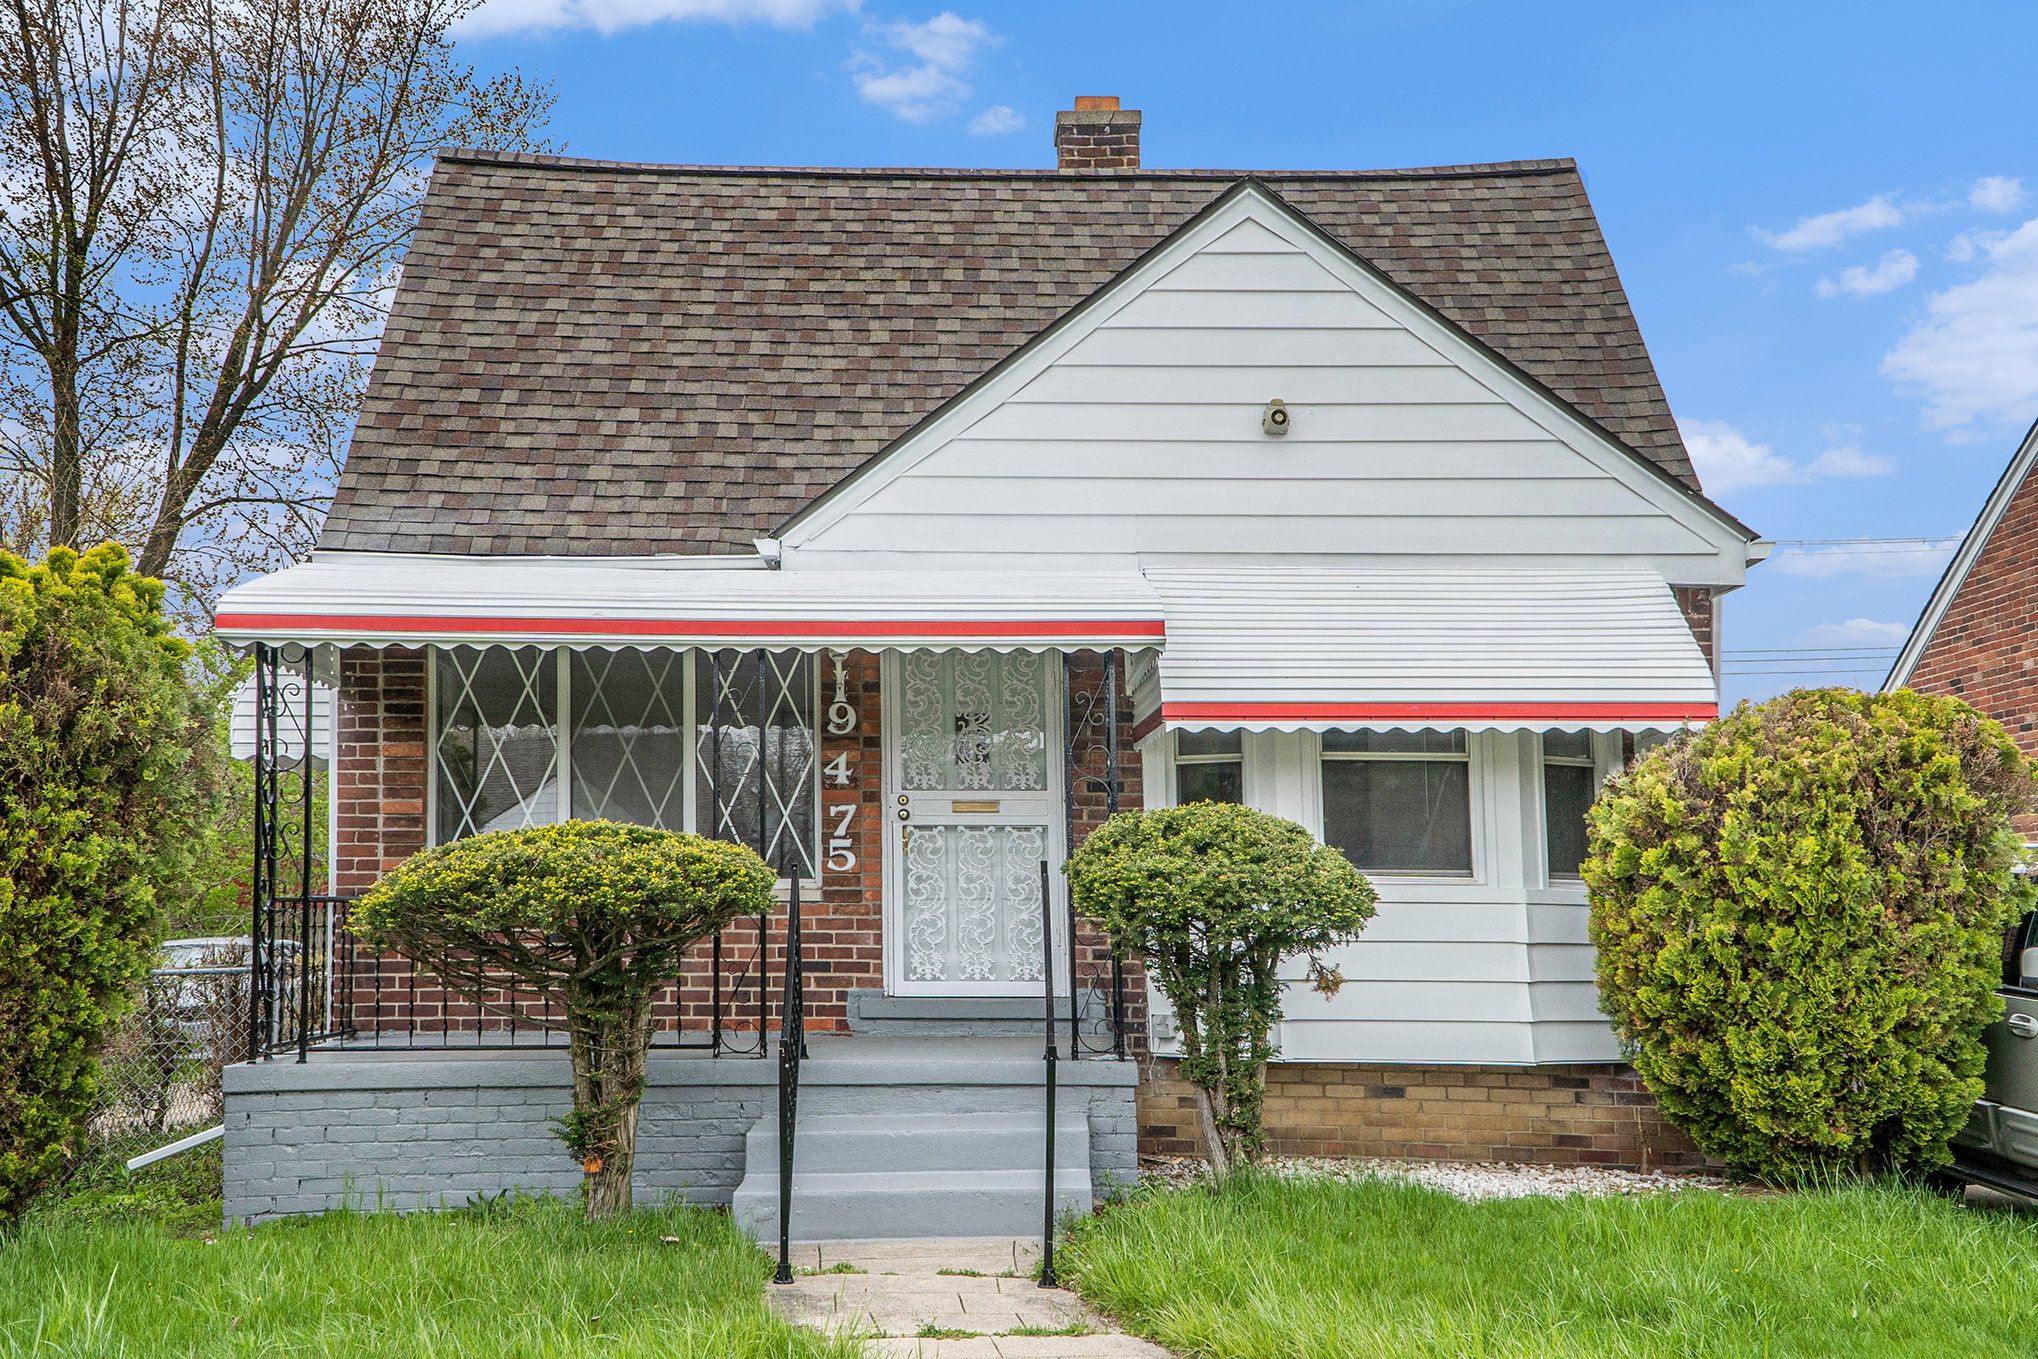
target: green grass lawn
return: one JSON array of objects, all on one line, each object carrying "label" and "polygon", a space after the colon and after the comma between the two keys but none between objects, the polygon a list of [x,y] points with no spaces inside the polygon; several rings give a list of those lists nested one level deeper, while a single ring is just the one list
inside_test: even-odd
[{"label": "green grass lawn", "polygon": [[201,1231],[192,1211],[174,1206],[177,1187],[147,1181],[120,1191],[97,1183],[33,1213],[14,1236],[0,1239],[0,1356],[182,1359],[186,1356],[313,1356],[346,1359],[524,1358],[845,1359],[857,1350],[793,1328],[769,1313],[760,1297],[770,1263],[722,1214],[676,1207],[641,1211],[624,1224],[588,1226],[571,1203],[527,1202],[491,1209],[404,1217],[354,1213],[220,1232],[216,1202],[211,1204],[212,1231]]},{"label": "green grass lawn", "polygon": [[1388,1359],[1623,1359],[1627,1356],[1846,1356],[1850,1359],[2038,1355],[2038,1218],[1964,1207],[1914,1191],[1878,1187],[1752,1197],[1692,1191],[1638,1199],[1547,1199],[1467,1204],[1430,1189],[1384,1182],[1280,1181],[1254,1176],[1217,1192],[1200,1189],[1148,1193],[1079,1226],[1065,1259],[1078,1290],[1133,1330],[1185,1355],[1222,1359]]}]

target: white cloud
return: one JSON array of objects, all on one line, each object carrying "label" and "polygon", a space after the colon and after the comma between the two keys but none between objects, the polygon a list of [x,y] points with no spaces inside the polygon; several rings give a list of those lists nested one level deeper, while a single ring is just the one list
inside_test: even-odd
[{"label": "white cloud", "polygon": [[1000,104],[987,107],[970,120],[967,131],[971,134],[980,136],[1009,134],[1022,130],[1026,123],[1024,115],[1009,106]]},{"label": "white cloud", "polygon": [[1969,195],[1969,206],[1978,211],[2004,213],[2015,211],[2024,203],[2026,196],[2021,180],[2014,177],[1988,176],[1977,180]]},{"label": "white cloud", "polygon": [[1835,277],[1820,278],[1815,286],[1820,297],[1831,297],[1842,294],[1864,297],[1891,291],[1910,283],[1916,276],[1919,264],[1917,257],[1908,250],[1896,249],[1886,252],[1874,266],[1857,265],[1844,269]]},{"label": "white cloud", "polygon": [[778,28],[804,29],[833,12],[856,9],[859,0],[487,0],[460,20],[457,30],[462,37],[481,37],[506,33],[588,29],[605,34],[663,22],[759,23]]},{"label": "white cloud", "polygon": [[2026,422],[2038,409],[2038,217],[2009,233],[1968,243],[1986,265],[1980,277],[1930,296],[1925,315],[1884,357],[1880,370],[1884,377],[1925,395],[1929,424],[1954,430],[1980,422],[2010,424]]},{"label": "white cloud", "polygon": [[948,10],[920,23],[896,22],[876,26],[871,32],[888,47],[915,59],[915,63],[896,64],[867,52],[859,53],[853,63],[858,92],[865,101],[887,110],[906,122],[924,122],[956,113],[973,89],[966,79],[980,51],[1003,41],[980,20],[962,18]]},{"label": "white cloud", "polygon": [[1763,572],[1819,579],[1848,578],[1880,582],[1934,577],[1941,573],[1960,540],[1956,537],[1907,543],[1869,543],[1786,550],[1773,557],[1760,568]]},{"label": "white cloud", "polygon": [[1823,450],[1807,467],[1805,480],[1856,478],[1889,475],[1896,470],[1897,465],[1894,459],[1885,455],[1866,453],[1856,445],[1840,445]]},{"label": "white cloud", "polygon": [[1881,455],[1869,454],[1852,445],[1829,448],[1807,463],[1799,463],[1775,452],[1769,445],[1752,441],[1731,424],[1723,421],[1694,420],[1679,422],[1680,433],[1707,491],[1715,495],[1756,486],[1805,484],[1811,481],[1885,475],[1895,470],[1894,460]]},{"label": "white cloud", "polygon": [[1781,232],[1754,229],[1755,235],[1777,249],[1792,252],[1828,247],[1863,232],[1895,226],[1903,222],[1904,214],[1888,195],[1879,195],[1857,205],[1802,218],[1791,227]]},{"label": "white cloud", "polygon": [[1944,257],[1949,261],[1957,263],[1968,263],[1984,255],[1991,246],[2007,238],[2008,232],[1974,229],[1956,234],[1948,243],[1944,251]]},{"label": "white cloud", "polygon": [[1831,647],[1888,644],[1901,644],[1908,636],[1911,628],[1907,624],[1860,618],[1854,618],[1840,622],[1817,625],[1802,632],[1797,639],[1801,645]]}]

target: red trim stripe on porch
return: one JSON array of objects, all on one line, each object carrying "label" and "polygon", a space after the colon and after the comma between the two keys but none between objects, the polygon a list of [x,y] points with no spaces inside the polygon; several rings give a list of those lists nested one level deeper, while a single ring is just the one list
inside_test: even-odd
[{"label": "red trim stripe on porch", "polygon": [[1557,702],[1461,702],[1355,703],[1331,702],[1175,703],[1162,705],[1161,715],[1165,722],[1213,722],[1306,721],[1310,722],[1420,720],[1430,721],[1541,720],[1621,723],[1651,721],[1712,721],[1718,717],[1717,703],[1654,702],[1650,703]]},{"label": "red trim stripe on porch", "polygon": [[677,619],[542,617],[538,618],[382,615],[220,613],[215,620],[216,629],[227,632],[327,632],[352,635],[418,635],[522,634],[621,637],[728,637],[797,639],[838,638],[852,646],[858,637],[950,639],[960,637],[1027,638],[1163,639],[1166,631],[1160,619]]}]

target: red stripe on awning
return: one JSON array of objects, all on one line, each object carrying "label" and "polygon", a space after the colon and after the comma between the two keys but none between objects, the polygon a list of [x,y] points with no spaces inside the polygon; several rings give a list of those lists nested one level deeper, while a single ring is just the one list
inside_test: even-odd
[{"label": "red stripe on awning", "polygon": [[1587,702],[1389,703],[1260,702],[1256,703],[1176,703],[1163,705],[1162,716],[1165,721],[1258,721],[1263,720],[1334,721],[1386,721],[1405,719],[1476,721],[1538,719],[1617,722],[1638,721],[1712,721],[1718,717],[1717,703],[1635,703],[1613,704]]},{"label": "red stripe on awning", "polygon": [[790,639],[879,637],[1118,638],[1164,638],[1164,623],[1156,619],[1018,620],[781,619],[765,620],[716,619],[712,620],[548,618],[508,618],[222,613],[214,621],[221,631],[324,632],[378,635],[418,635],[516,633],[633,637],[761,637]]}]

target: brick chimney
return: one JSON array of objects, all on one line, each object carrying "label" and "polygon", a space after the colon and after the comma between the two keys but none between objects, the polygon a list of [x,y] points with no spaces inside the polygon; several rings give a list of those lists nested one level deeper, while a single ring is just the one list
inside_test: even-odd
[{"label": "brick chimney", "polygon": [[1059,172],[1104,171],[1135,169],[1140,167],[1140,132],[1142,116],[1138,110],[1122,110],[1118,96],[1076,96],[1073,110],[1058,112],[1054,130]]}]

